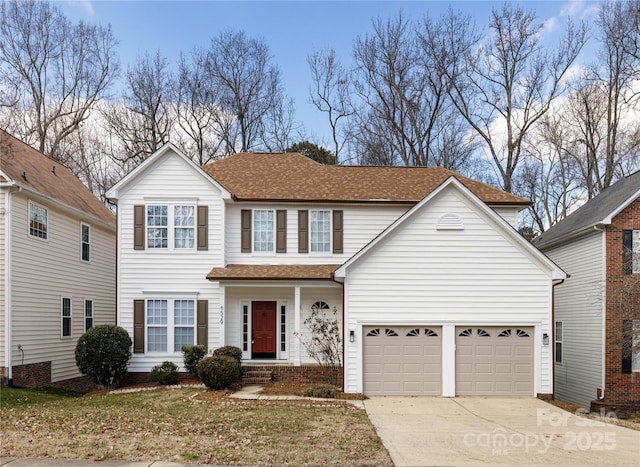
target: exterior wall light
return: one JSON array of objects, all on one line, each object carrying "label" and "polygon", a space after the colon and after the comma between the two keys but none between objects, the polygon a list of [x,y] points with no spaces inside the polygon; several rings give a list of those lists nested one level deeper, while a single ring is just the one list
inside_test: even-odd
[{"label": "exterior wall light", "polygon": [[354,330],[350,330],[349,333],[349,340],[351,343],[355,342],[355,332]]},{"label": "exterior wall light", "polygon": [[543,341],[543,345],[549,345],[549,335],[547,333],[543,333],[542,339]]}]

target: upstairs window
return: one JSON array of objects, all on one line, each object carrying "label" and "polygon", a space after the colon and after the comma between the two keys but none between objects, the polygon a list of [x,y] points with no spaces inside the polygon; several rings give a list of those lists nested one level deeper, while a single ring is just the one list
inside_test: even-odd
[{"label": "upstairs window", "polygon": [[151,249],[158,248],[168,248],[168,206],[151,205],[147,207],[147,247]]},{"label": "upstairs window", "polygon": [[253,252],[274,252],[274,234],[275,230],[274,217],[274,210],[253,210]]},{"label": "upstairs window", "polygon": [[310,252],[331,252],[331,211],[326,210],[320,211],[312,211],[310,213],[310,220],[309,224],[310,230]]},{"label": "upstairs window", "polygon": [[32,202],[29,202],[29,235],[33,237],[44,239],[48,239],[48,228],[47,230],[48,215],[47,208],[43,207]]},{"label": "upstairs window", "polygon": [[195,207],[188,205],[185,206],[181,205],[172,206],[164,205],[148,205],[146,209],[147,243],[147,248],[152,249],[194,249],[195,243]]},{"label": "upstairs window", "polygon": [[640,230],[623,230],[623,270],[624,274],[633,274],[640,273]]},{"label": "upstairs window", "polygon": [[86,224],[82,223],[81,226],[81,257],[82,261],[90,262],[90,226]]}]

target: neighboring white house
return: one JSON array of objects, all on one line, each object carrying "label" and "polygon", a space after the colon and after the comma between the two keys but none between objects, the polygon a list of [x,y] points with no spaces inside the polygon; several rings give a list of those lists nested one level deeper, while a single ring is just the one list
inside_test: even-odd
[{"label": "neighboring white house", "polygon": [[601,408],[613,409],[622,416],[640,413],[640,171],[619,180],[537,238],[534,243],[570,275],[569,279],[555,289],[555,395],[558,400],[576,403],[596,411]]},{"label": "neighboring white house", "polygon": [[225,345],[241,347],[245,362],[272,366],[279,378],[311,369],[303,343],[309,336],[304,322],[313,307],[337,311],[344,334],[344,390],[369,394],[498,395],[552,394],[551,310],[553,284],[565,278],[564,273],[516,232],[517,215],[528,201],[441,168],[325,166],[297,153],[241,153],[199,168],[169,143],[107,192],[118,204],[118,321],[135,339],[130,371],[143,373],[167,359],[182,365],[181,345],[201,343],[212,349]]},{"label": "neighboring white house", "polygon": [[77,340],[88,328],[100,324],[115,324],[115,245],[116,241],[115,216],[68,169],[0,129],[0,367],[3,377],[18,386],[38,386],[51,385],[77,387],[85,382],[76,368],[74,351]]}]

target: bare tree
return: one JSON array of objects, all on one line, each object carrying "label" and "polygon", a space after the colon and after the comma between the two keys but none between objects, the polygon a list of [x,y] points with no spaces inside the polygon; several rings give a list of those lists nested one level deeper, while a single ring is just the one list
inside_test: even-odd
[{"label": "bare tree", "polygon": [[105,111],[105,118],[121,148],[115,150],[112,157],[127,169],[140,163],[170,140],[170,135],[174,120],[171,112],[170,99],[172,92],[172,83],[167,60],[158,52],[152,56],[147,53],[140,57],[136,63],[128,68],[127,75],[127,88],[123,100],[115,103]]},{"label": "bare tree", "polygon": [[86,120],[99,99],[104,97],[113,79],[117,76],[119,67],[115,51],[116,41],[110,28],[83,23],[71,24],[58,7],[46,1],[27,0],[23,1],[11,0],[0,3],[0,92],[3,126],[26,142],[55,159],[65,163],[73,154],[62,154],[60,149],[64,140],[77,131],[82,122]]},{"label": "bare tree", "polygon": [[[564,92],[563,78],[584,45],[586,34],[584,26],[575,26],[569,22],[565,36],[553,53],[542,47],[540,35],[542,25],[536,22],[535,14],[524,10],[516,4],[505,3],[500,10],[493,9],[489,26],[491,33],[490,39],[479,47],[463,49],[464,54],[456,59],[463,61],[442,68],[449,70],[455,70],[459,73],[449,75],[451,86],[448,90],[454,105],[484,141],[488,152],[492,157],[503,189],[512,192],[512,179],[521,160],[523,144],[527,134],[548,110],[553,99]],[[453,44],[460,43],[472,44],[476,33],[473,27],[457,29]]]},{"label": "bare tree", "polygon": [[339,160],[339,155],[345,144],[350,140],[352,127],[346,123],[354,111],[350,102],[350,95],[352,91],[351,72],[344,68],[337,57],[334,49],[314,51],[307,59],[311,71],[312,83],[309,89],[311,103],[320,111],[326,113],[331,130],[331,136],[336,160]]},{"label": "bare tree", "polygon": [[212,39],[207,62],[208,70],[214,86],[218,87],[221,94],[220,105],[223,111],[234,117],[233,125],[228,127],[224,139],[229,152],[254,150],[262,141],[265,119],[282,96],[280,69],[272,61],[269,48],[264,41],[247,37],[244,32],[226,31]]}]

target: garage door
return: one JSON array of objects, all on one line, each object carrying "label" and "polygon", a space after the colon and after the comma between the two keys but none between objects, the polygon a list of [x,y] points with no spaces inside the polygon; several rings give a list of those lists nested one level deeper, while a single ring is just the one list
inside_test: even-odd
[{"label": "garage door", "polygon": [[370,395],[440,395],[442,386],[442,340],[440,327],[393,326],[373,326],[364,328],[364,370],[363,375],[364,393]]},{"label": "garage door", "polygon": [[471,395],[525,396],[533,396],[533,327],[456,327],[456,395],[464,396]]}]

